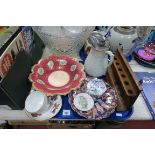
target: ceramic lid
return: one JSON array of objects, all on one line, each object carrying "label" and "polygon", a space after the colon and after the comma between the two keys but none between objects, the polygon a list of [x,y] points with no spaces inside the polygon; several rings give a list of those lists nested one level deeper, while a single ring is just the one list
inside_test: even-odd
[{"label": "ceramic lid", "polygon": [[132,26],[115,26],[114,28],[114,32],[115,31],[121,34],[126,35],[132,35],[136,33],[136,29]]},{"label": "ceramic lid", "polygon": [[110,46],[109,42],[104,36],[102,31],[94,31],[94,33],[93,31],[88,39],[89,44],[92,44],[90,45],[98,51],[105,51],[109,50]]}]

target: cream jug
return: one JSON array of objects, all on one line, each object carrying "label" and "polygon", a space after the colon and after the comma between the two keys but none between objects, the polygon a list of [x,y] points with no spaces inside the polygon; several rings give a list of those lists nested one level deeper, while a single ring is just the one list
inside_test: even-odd
[{"label": "cream jug", "polygon": [[86,73],[91,76],[95,77],[99,77],[105,75],[108,67],[112,64],[114,58],[114,54],[110,51],[109,52],[110,45],[109,47],[109,43],[103,35],[101,31],[94,31],[90,36],[88,39],[88,41],[91,45],[91,49],[89,55],[87,57],[84,65]]}]

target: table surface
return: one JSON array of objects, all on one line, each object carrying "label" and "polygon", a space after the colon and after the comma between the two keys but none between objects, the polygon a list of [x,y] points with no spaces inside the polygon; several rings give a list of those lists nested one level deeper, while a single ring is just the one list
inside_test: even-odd
[{"label": "table surface", "polygon": [[[129,119],[130,120],[151,120],[153,119],[149,111],[141,94],[140,94],[135,103],[133,109],[134,111],[132,115]],[[1,107],[0,108],[0,122],[3,122],[5,120],[30,120],[30,118],[25,114],[25,110],[9,110],[7,107],[3,106]],[[131,67],[134,72],[155,72],[155,69],[151,69],[151,68],[144,67],[140,65],[134,60],[133,60],[129,63]]]}]

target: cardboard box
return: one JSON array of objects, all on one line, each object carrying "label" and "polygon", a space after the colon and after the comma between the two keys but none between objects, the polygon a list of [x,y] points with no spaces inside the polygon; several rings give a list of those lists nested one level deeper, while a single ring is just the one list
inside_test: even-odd
[{"label": "cardboard box", "polygon": [[20,110],[24,108],[25,106],[25,101],[31,89],[31,83],[28,78],[29,75],[31,71],[32,66],[36,63],[38,62],[41,57],[43,52],[42,47],[44,47],[43,43],[37,35],[36,34],[35,41],[35,46],[31,48],[28,48],[31,50],[29,51],[24,50],[27,49],[24,42],[23,43],[21,32],[23,31],[20,31],[14,39],[6,49],[0,57],[0,64],[3,66],[0,68],[4,68],[6,69],[0,72],[0,73],[4,75],[1,76],[0,85],[0,105],[6,105],[13,109],[14,110]]}]

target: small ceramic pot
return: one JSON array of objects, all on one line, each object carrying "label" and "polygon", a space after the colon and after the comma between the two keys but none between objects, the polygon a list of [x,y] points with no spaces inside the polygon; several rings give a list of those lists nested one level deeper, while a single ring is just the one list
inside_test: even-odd
[{"label": "small ceramic pot", "polygon": [[127,56],[134,44],[134,42],[133,42],[137,37],[136,29],[134,27],[130,26],[120,26],[122,27],[116,26],[111,29],[109,34],[108,39],[110,43],[110,47],[111,51],[115,52],[118,49],[123,50],[123,51],[125,55],[126,56]]}]

